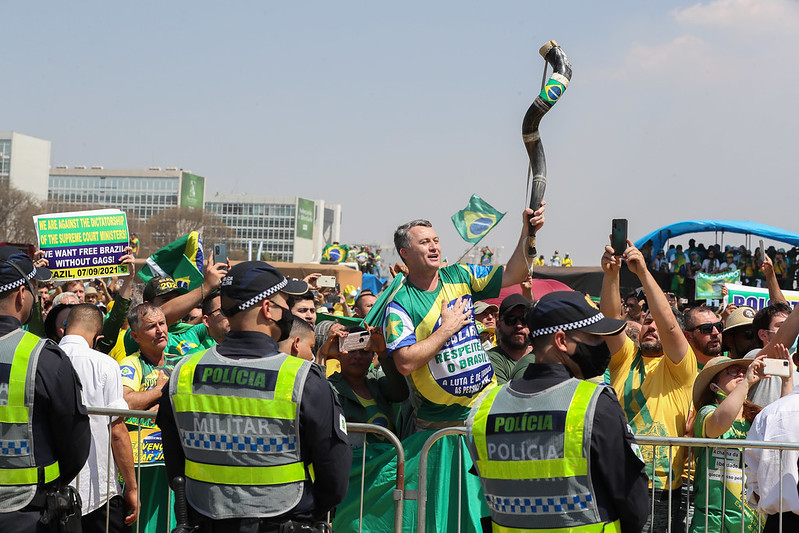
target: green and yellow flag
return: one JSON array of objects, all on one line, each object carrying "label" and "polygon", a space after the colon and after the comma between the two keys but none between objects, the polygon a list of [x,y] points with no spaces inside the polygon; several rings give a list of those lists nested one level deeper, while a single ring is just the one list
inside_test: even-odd
[{"label": "green and yellow flag", "polygon": [[498,211],[474,193],[465,209],[459,211],[451,217],[453,223],[456,229],[463,239],[472,244],[478,243],[502,218],[505,214]]},{"label": "green and yellow flag", "polygon": [[177,283],[179,292],[187,292],[200,286],[203,281],[203,253],[201,236],[195,231],[165,246],[147,258],[146,263],[138,273],[138,277],[145,283],[154,277],[166,275],[172,277]]}]

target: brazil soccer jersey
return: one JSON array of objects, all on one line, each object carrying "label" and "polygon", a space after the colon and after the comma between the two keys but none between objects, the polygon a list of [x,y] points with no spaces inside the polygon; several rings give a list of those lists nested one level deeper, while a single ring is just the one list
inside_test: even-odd
[{"label": "brazil soccer jersey", "polygon": [[469,265],[457,264],[439,269],[439,283],[436,289],[424,292],[408,282],[397,292],[386,308],[384,319],[384,327],[388,351],[391,352],[427,339],[441,324],[441,306],[444,301],[448,307],[452,307],[459,297],[463,297],[472,316],[472,321],[449,339],[438,352],[423,366],[411,373],[409,380],[418,401],[417,417],[435,422],[463,420],[468,416],[472,404],[483,390],[496,384],[491,364],[480,342],[473,316],[473,301],[498,296],[501,286],[502,266]]}]

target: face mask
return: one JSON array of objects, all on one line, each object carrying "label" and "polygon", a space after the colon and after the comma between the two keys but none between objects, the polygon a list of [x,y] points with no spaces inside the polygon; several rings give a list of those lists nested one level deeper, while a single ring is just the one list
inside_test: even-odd
[{"label": "face mask", "polygon": [[280,330],[280,336],[277,342],[281,342],[289,337],[293,322],[293,316],[288,308],[283,307],[273,302],[272,302],[275,306],[280,308],[282,311],[282,316],[279,320],[275,321],[276,324]]},{"label": "face mask", "polygon": [[709,387],[711,391],[713,391],[719,399],[720,400],[722,401],[727,398],[728,395],[716,384],[715,383],[711,383]]},{"label": "face mask", "polygon": [[572,339],[576,344],[575,353],[570,356],[574,362],[578,364],[584,379],[590,379],[604,374],[611,357],[610,351],[605,342],[601,342],[600,344],[595,346],[586,344],[578,341],[576,339]]}]

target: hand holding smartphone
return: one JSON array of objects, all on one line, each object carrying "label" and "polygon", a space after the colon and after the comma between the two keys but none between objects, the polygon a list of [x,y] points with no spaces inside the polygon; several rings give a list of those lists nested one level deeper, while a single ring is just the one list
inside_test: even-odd
[{"label": "hand holding smartphone", "polygon": [[628,219],[612,219],[611,246],[613,248],[615,256],[622,256],[627,247],[628,229]]}]

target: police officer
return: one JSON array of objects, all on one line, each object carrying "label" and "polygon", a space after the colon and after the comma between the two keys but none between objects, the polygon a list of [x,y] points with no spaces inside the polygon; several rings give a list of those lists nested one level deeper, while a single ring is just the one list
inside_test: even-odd
[{"label": "police officer", "polygon": [[527,367],[522,376],[488,392],[473,408],[467,422],[471,434],[467,441],[479,475],[494,525],[517,531],[640,532],[648,516],[648,481],[634,438],[612,388],[583,380],[600,376],[610,360],[610,353],[602,337],[618,333],[627,325],[624,321],[606,318],[581,292],[559,291],[544,296],[527,312],[536,361]]},{"label": "police officer", "polygon": [[206,532],[252,532],[275,531],[284,523],[284,531],[318,531],[310,528],[343,499],[347,488],[352,457],[346,433],[346,425],[341,409],[320,368],[305,360],[280,353],[276,343],[288,337],[293,319],[286,302],[286,295],[300,295],[309,290],[305,282],[287,280],[276,268],[259,260],[235,264],[221,282],[221,306],[231,325],[226,341],[208,350],[187,356],[175,368],[161,400],[157,421],[162,433],[168,477],[185,476],[190,522]]},{"label": "police officer", "polygon": [[[30,258],[13,247],[0,247],[0,532],[32,532],[55,531],[56,523],[62,516],[43,512],[50,502],[61,501],[64,508],[72,504],[68,496],[55,498],[55,489],[64,486],[76,477],[88,457],[91,437],[89,418],[81,399],[81,385],[69,359],[58,346],[23,330],[22,325],[30,320],[37,294],[31,280],[49,280],[52,273],[46,268],[34,266]],[[80,523],[80,505],[75,510]]]}]

